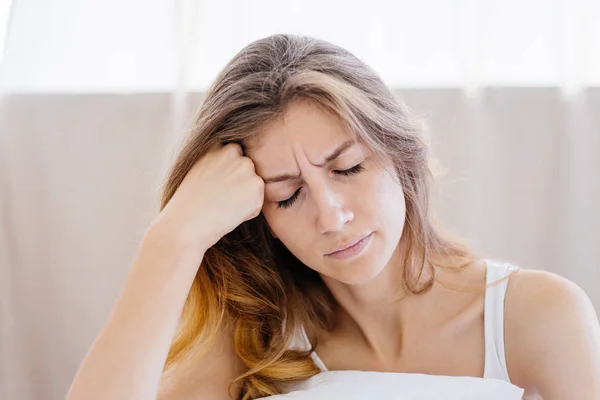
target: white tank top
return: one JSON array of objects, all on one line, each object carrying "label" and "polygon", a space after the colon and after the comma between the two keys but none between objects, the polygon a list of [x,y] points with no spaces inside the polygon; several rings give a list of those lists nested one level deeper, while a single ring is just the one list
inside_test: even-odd
[{"label": "white tank top", "polygon": [[[483,379],[492,379],[504,381],[510,384],[510,379],[508,374],[505,355],[504,336],[504,300],[509,279],[505,279],[489,287],[485,291],[484,312],[485,360],[484,374]],[[487,266],[486,281],[487,284],[506,278],[518,267],[512,266],[514,265],[487,259],[485,261]],[[310,343],[304,329],[299,329],[296,333],[292,342],[291,348],[300,349],[306,349],[310,348]],[[328,371],[326,366],[319,357],[315,351],[311,355],[316,366],[324,372]]]}]

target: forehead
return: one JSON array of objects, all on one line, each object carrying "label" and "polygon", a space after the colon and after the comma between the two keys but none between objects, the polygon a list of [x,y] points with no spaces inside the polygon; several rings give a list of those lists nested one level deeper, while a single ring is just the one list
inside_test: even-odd
[{"label": "forehead", "polygon": [[308,156],[311,161],[317,161],[326,153],[340,144],[350,139],[357,139],[356,135],[352,134],[341,118],[308,101],[292,103],[284,113],[270,124],[261,129],[257,136],[250,140],[246,144],[247,155],[255,161],[284,157],[289,158],[291,152],[301,150]]}]

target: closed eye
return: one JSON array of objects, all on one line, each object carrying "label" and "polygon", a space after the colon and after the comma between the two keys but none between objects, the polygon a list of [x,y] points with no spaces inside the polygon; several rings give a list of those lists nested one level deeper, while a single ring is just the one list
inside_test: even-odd
[{"label": "closed eye", "polygon": [[351,168],[344,170],[334,170],[333,172],[340,175],[343,175],[347,176],[356,174],[360,172],[364,171],[364,167],[360,164],[357,165]]},{"label": "closed eye", "polygon": [[295,201],[299,195],[302,188],[300,187],[290,198],[280,201],[277,202],[277,208],[287,208],[291,206]]},{"label": "closed eye", "polygon": [[[277,208],[280,209],[291,207],[297,199],[303,187],[300,187],[290,198],[277,202]],[[354,175],[364,171],[364,167],[360,164],[359,164],[351,168],[344,170],[334,170],[333,172],[336,174],[346,176]]]}]

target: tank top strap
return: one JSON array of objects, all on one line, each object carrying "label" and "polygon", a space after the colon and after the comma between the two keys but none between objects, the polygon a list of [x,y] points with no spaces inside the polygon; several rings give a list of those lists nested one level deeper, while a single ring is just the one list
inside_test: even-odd
[{"label": "tank top strap", "polygon": [[504,302],[509,278],[512,272],[519,269],[513,265],[492,260],[485,260],[487,265],[486,280],[487,287],[485,294],[484,317],[485,353],[485,357],[484,378],[499,379],[510,383],[505,354],[504,331]]},{"label": "tank top strap", "polygon": [[[292,342],[289,348],[292,350],[296,350],[305,351],[310,350],[312,346],[309,339],[305,329],[303,326],[298,326],[293,336]],[[310,355],[315,365],[322,371],[327,371],[328,369],[315,351],[312,351]]]}]

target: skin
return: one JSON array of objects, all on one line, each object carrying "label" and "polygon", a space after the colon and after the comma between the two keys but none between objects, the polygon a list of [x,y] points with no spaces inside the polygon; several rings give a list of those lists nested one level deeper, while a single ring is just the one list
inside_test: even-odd
[{"label": "skin", "polygon": [[[453,292],[437,284],[425,295],[408,297],[400,302],[392,303],[399,295],[402,254],[401,235],[404,224],[405,206],[403,192],[398,180],[375,162],[369,149],[360,144],[351,145],[329,163],[323,163],[326,157],[352,138],[337,118],[306,102],[297,102],[291,106],[282,117],[264,130],[259,142],[249,144],[247,154],[254,162],[257,174],[265,180],[265,200],[262,211],[273,233],[304,264],[320,273],[342,310],[335,332],[321,333],[316,351],[330,370],[355,369],[381,371],[414,372],[449,375],[484,376],[483,292]],[[513,383],[526,389],[526,398],[562,399],[567,398],[600,399],[600,330],[597,317],[589,299],[582,290],[570,281],[547,272],[522,269],[510,278],[505,305],[505,344],[509,374]],[[335,260],[327,255],[333,248],[371,233],[370,242],[360,255],[348,260]],[[459,278],[436,271],[437,276],[447,281],[485,283],[485,263],[480,261],[470,266]],[[272,178],[281,175],[297,176],[286,180],[272,182]],[[361,170],[348,176],[341,173],[359,165]]]}]

